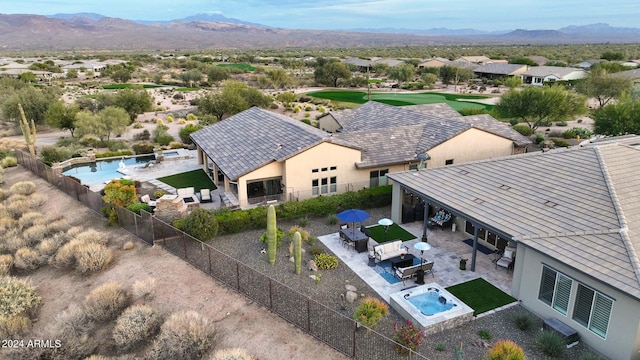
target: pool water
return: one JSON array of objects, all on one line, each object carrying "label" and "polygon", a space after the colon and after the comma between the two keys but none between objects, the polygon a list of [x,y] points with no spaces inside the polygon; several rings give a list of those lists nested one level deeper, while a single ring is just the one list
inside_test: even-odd
[{"label": "pool water", "polygon": [[63,171],[63,175],[76,177],[85,185],[91,185],[102,184],[113,179],[121,178],[123,174],[117,171],[119,168],[121,160],[123,161],[127,170],[131,170],[136,166],[144,165],[147,162],[155,159],[154,155],[148,156],[131,157],[123,159],[98,160],[94,163],[79,164],[71,166]]},{"label": "pool water", "polygon": [[422,314],[429,316],[445,311],[449,310],[454,307],[453,303],[447,301],[444,297],[440,296],[438,292],[434,292],[430,291],[419,295],[411,296],[407,296],[407,300],[417,308],[419,309]]}]

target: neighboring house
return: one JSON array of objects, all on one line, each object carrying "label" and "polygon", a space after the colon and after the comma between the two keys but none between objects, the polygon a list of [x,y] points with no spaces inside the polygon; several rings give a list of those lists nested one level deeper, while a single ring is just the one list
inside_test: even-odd
[{"label": "neighboring house", "polygon": [[519,76],[529,68],[527,65],[517,64],[510,64],[490,63],[492,64],[483,65],[474,69],[474,72],[478,78],[484,78],[492,80],[495,79],[503,79],[509,77]]},{"label": "neighboring house", "polygon": [[451,61],[449,59],[438,57],[433,57],[435,58],[428,59],[420,63],[418,66],[420,68],[436,67],[438,68],[447,65],[451,65]]},{"label": "neighboring house", "polygon": [[590,68],[594,65],[607,60],[603,59],[589,59],[573,65],[572,66],[586,70],[590,70]]},{"label": "neighboring house", "polygon": [[611,74],[611,76],[616,77],[624,77],[630,79],[634,84],[640,83],[640,68],[636,69],[619,72]]},{"label": "neighboring house", "polygon": [[524,84],[541,86],[547,83],[551,83],[561,81],[569,81],[581,79],[587,76],[587,72],[582,69],[565,67],[545,66],[540,66],[536,67],[531,67],[521,74],[522,79]]},{"label": "neighboring house", "polygon": [[61,69],[65,72],[69,70],[78,70],[83,69],[92,71],[97,72],[104,70],[107,66],[106,64],[98,62],[88,62],[84,61],[86,62],[75,63],[63,66]]},{"label": "neighboring house", "polygon": [[[400,223],[407,198],[419,197],[424,203],[424,209],[441,208],[454,214],[458,228],[467,233],[478,243],[493,249],[513,248],[516,252],[511,293],[522,305],[544,319],[555,318],[578,332],[582,343],[612,359],[640,359],[640,189],[640,167],[628,165],[640,162],[640,138],[633,136],[588,143],[581,147],[533,153],[434,169],[390,174],[389,178],[393,181],[392,220]],[[472,270],[476,261],[473,253]]]},{"label": "neighboring house", "polygon": [[342,63],[355,66],[359,72],[363,72],[364,73],[371,70],[372,66],[372,62],[373,61],[364,59],[356,58],[347,58],[342,60]]},{"label": "neighboring house", "polygon": [[464,62],[482,65],[487,64],[492,62],[493,61],[489,58],[485,56],[463,56],[459,58],[454,60],[455,61]]},{"label": "neighboring house", "polygon": [[532,56],[527,56],[525,57],[530,59],[540,66],[544,66],[548,61],[549,63],[549,59],[543,56],[531,55]]},{"label": "neighboring house", "polygon": [[372,65],[378,63],[383,63],[389,66],[389,67],[393,67],[406,63],[402,60],[401,60],[390,58],[372,58]]},{"label": "neighboring house", "polygon": [[435,167],[487,158],[504,156],[525,151],[531,140],[512,130],[509,125],[501,123],[487,115],[464,117],[445,104],[425,105],[408,108],[396,107],[375,102],[369,102],[355,109],[325,115],[320,120],[321,128],[331,127],[335,133],[331,134],[288,117],[258,108],[252,108],[194,133],[190,136],[198,148],[199,161],[216,183],[225,188],[227,201],[243,208],[273,200],[281,201],[300,200],[320,195],[327,195],[387,184],[387,173],[414,169],[420,166]]}]

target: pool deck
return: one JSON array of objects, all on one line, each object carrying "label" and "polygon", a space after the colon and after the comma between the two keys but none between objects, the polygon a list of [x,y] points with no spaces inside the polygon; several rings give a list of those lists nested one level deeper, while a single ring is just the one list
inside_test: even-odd
[{"label": "pool deck", "polygon": [[[477,251],[476,262],[476,272],[470,271],[472,247],[462,241],[470,237],[460,232],[454,232],[450,230],[429,230],[428,235],[428,243],[432,245],[432,249],[424,251],[424,261],[434,261],[433,274],[425,275],[425,283],[435,282],[444,288],[481,277],[493,285],[510,294],[512,278],[512,273],[502,268],[495,269],[494,254],[486,255]],[[413,280],[406,280],[404,285],[402,281],[394,284],[389,283],[372,268],[368,266],[368,252],[358,253],[342,246],[337,232],[317,238],[325,245],[344,263],[348,266],[381,296],[385,301],[389,302],[391,294],[416,285]],[[417,222],[400,225],[406,230],[413,234],[418,238],[402,243],[409,248],[409,253],[419,258],[421,252],[413,248],[414,244],[420,241],[422,230],[422,222]],[[467,270],[459,270],[459,261],[461,257],[468,259]]]}]

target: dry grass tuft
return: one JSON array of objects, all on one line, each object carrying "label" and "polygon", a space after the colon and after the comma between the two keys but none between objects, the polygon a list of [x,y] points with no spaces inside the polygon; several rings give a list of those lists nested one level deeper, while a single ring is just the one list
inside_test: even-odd
[{"label": "dry grass tuft", "polygon": [[[8,200],[17,196],[13,194],[7,201],[6,209],[11,216],[16,219],[20,217],[25,213],[31,211],[31,202],[27,198],[21,199],[14,199],[11,201]],[[16,195],[22,197],[22,195]]]},{"label": "dry grass tuft", "polygon": [[27,317],[23,315],[16,315],[6,318],[0,318],[0,336],[3,339],[7,339],[19,337],[24,335],[28,333],[31,328],[31,320]]},{"label": "dry grass tuft", "polygon": [[162,319],[150,306],[144,305],[135,305],[126,309],[118,318],[112,334],[116,347],[123,350],[128,351],[137,348],[150,340],[158,331],[162,323]]},{"label": "dry grass tuft", "polygon": [[69,224],[65,218],[61,217],[53,220],[48,223],[47,227],[49,234],[52,234],[61,232],[65,232],[69,228]]},{"label": "dry grass tuft", "polygon": [[0,257],[0,276],[10,275],[11,269],[14,263],[14,260],[13,255],[9,254],[1,254]]},{"label": "dry grass tuft", "polygon": [[98,321],[107,321],[116,318],[124,308],[128,306],[130,302],[130,296],[128,292],[121,284],[114,281],[110,281],[94,289],[85,297],[84,306],[86,314],[90,319]]},{"label": "dry grass tuft", "polygon": [[84,243],[75,248],[76,265],[75,270],[81,273],[96,272],[105,269],[111,262],[113,258],[112,251],[102,244],[96,243]]},{"label": "dry grass tuft", "polygon": [[29,181],[19,181],[21,182],[14,183],[9,189],[12,194],[26,195],[30,195],[36,192],[37,189],[35,184],[33,182]]},{"label": "dry grass tuft", "polygon": [[61,313],[56,316],[54,324],[56,335],[65,338],[74,338],[89,334],[93,329],[94,325],[87,315],[82,307],[74,303]]},{"label": "dry grass tuft", "polygon": [[80,233],[84,231],[85,230],[81,227],[77,226],[74,226],[67,229],[67,235],[71,238],[73,238]]},{"label": "dry grass tuft", "polygon": [[155,289],[156,283],[156,278],[147,278],[143,280],[138,280],[133,284],[132,289],[132,293],[135,298],[140,298],[146,301],[152,298],[152,293]]},{"label": "dry grass tuft", "polygon": [[49,259],[49,264],[55,267],[60,268],[67,268],[65,269],[73,268],[76,264],[76,248],[83,243],[74,239],[61,246],[57,251],[54,256]]},{"label": "dry grass tuft", "polygon": [[[18,279],[14,277],[5,276],[0,278],[0,308],[0,327],[5,331],[24,331],[25,324],[30,325],[30,320],[27,324],[21,317],[28,319],[34,315],[39,307],[42,303],[42,298],[36,288],[30,285],[27,281]],[[1,337],[7,339],[14,335],[20,335],[11,333],[9,334],[0,334]]]},{"label": "dry grass tuft", "polygon": [[221,349],[215,352],[210,358],[210,360],[254,360],[254,357],[248,354],[244,349],[235,348],[233,349]]},{"label": "dry grass tuft", "polygon": [[36,251],[28,247],[24,247],[17,250],[14,256],[14,265],[17,269],[30,271],[36,269],[44,264],[47,259],[42,256]]},{"label": "dry grass tuft", "polygon": [[79,233],[75,235],[74,239],[85,242],[92,243],[96,243],[106,245],[109,241],[109,237],[108,233],[100,232],[93,229],[90,229]]},{"label": "dry grass tuft", "polygon": [[130,250],[134,248],[134,245],[132,241],[127,241],[123,246],[123,250]]},{"label": "dry grass tuft", "polygon": [[20,233],[19,229],[16,228],[9,230],[3,234],[3,241],[0,242],[0,251],[7,252],[14,252],[18,249],[24,247],[28,247],[29,244],[27,240],[23,238]]},{"label": "dry grass tuft", "polygon": [[191,311],[176,312],[161,326],[161,331],[148,355],[150,359],[199,359],[209,352],[213,345],[213,338],[215,331],[214,325],[206,318],[197,312]]},{"label": "dry grass tuft", "polygon": [[47,200],[47,196],[43,194],[39,193],[35,193],[29,197],[29,206],[33,209],[37,208],[45,204]]},{"label": "dry grass tuft", "polygon": [[39,225],[34,225],[24,230],[22,234],[23,238],[28,242],[29,246],[31,246],[38,243],[44,239],[49,235],[48,227],[43,224],[37,224]]},{"label": "dry grass tuft", "polygon": [[67,235],[63,232],[55,234],[50,237],[45,239],[38,244],[37,249],[39,253],[48,258],[55,254],[58,249],[68,240]]},{"label": "dry grass tuft", "polygon": [[43,214],[37,211],[30,211],[23,214],[18,221],[19,226],[24,229],[32,226],[35,224],[42,224],[40,225],[46,224],[47,221]]}]

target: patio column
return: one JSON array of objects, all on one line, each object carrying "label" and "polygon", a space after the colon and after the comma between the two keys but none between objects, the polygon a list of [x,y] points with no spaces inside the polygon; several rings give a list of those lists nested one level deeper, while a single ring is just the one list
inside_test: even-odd
[{"label": "patio column", "polygon": [[475,267],[477,248],[477,243],[478,239],[479,227],[477,224],[472,224],[474,225],[474,227],[473,248],[472,253],[471,271],[475,272]]},{"label": "patio column", "polygon": [[428,225],[429,207],[430,205],[425,199],[424,204],[423,224],[423,231],[422,240],[423,242],[427,242],[427,233]]}]

